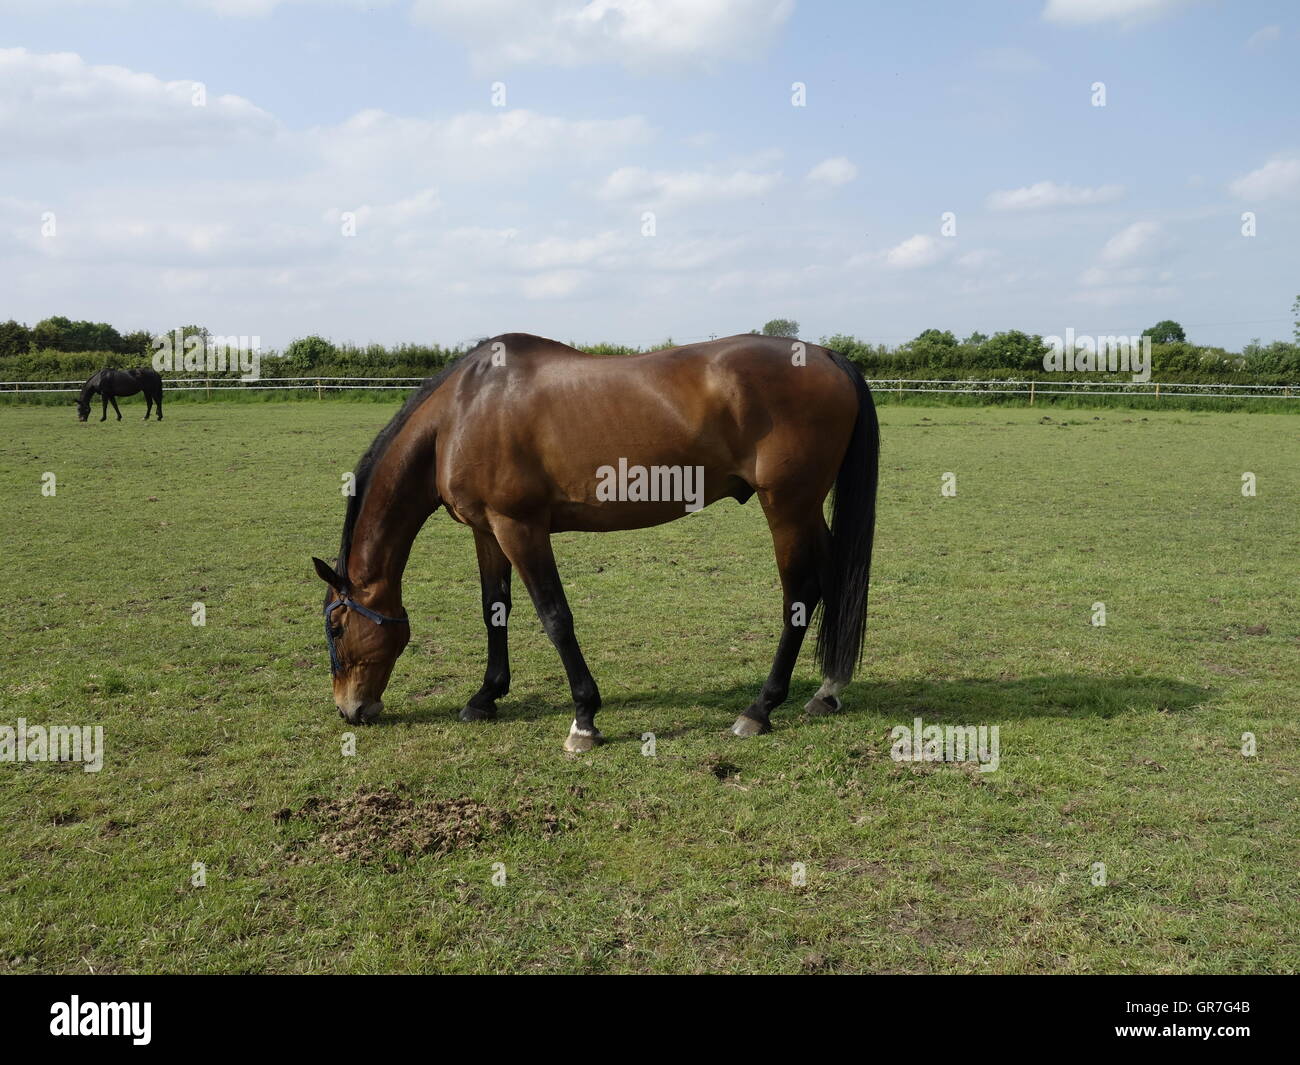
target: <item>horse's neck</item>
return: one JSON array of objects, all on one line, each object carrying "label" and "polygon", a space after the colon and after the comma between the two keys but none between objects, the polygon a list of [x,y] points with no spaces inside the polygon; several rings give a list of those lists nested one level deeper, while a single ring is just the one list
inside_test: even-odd
[{"label": "horse's neck", "polygon": [[416,434],[403,433],[389,447],[372,472],[355,528],[346,566],[349,580],[355,588],[373,592],[375,608],[396,611],[401,604],[401,580],[415,537],[438,505],[431,488],[434,478],[432,432],[423,440]]}]

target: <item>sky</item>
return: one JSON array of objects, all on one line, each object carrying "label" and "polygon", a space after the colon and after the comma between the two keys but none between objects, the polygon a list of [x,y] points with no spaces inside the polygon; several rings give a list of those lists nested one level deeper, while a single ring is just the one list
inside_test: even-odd
[{"label": "sky", "polygon": [[1133,335],[1168,317],[1183,323],[1191,340],[1237,349],[1252,338],[1291,339],[1291,304],[1300,289],[1300,11],[1294,3],[1197,0],[1026,0],[860,4],[773,0],[0,0],[0,317],[33,323],[54,314],[158,332],[187,323],[221,334],[257,336],[272,350],[308,333],[356,343],[455,343],[517,330],[569,341],[643,345],[751,331],[773,317],[794,318],[808,340],[840,333],[894,345],[925,330]]}]

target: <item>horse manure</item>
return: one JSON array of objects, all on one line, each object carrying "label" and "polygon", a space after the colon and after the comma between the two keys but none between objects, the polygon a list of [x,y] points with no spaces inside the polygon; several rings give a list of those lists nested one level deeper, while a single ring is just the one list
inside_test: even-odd
[{"label": "horse manure", "polygon": [[325,853],[339,860],[380,863],[392,871],[400,860],[427,854],[442,855],[473,846],[489,838],[516,829],[549,836],[570,827],[551,805],[524,800],[509,809],[495,808],[469,798],[439,799],[417,799],[384,788],[335,799],[310,798],[296,811],[282,809],[272,814],[274,820],[284,824],[296,818],[312,822],[319,829],[317,842]]}]

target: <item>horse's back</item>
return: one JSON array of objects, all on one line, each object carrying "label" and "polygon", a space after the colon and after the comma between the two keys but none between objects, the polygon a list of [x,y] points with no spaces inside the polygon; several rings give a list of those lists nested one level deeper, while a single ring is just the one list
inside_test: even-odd
[{"label": "horse's back", "polygon": [[[433,400],[442,441],[441,455],[476,455],[483,469],[495,470],[496,485],[469,483],[477,478],[459,463],[445,463],[439,476],[444,498],[541,496],[555,500],[587,502],[594,470],[624,461],[645,467],[703,467],[710,499],[735,492],[738,481],[758,490],[796,478],[809,480],[808,491],[824,495],[830,482],[820,475],[808,477],[808,460],[824,451],[835,455],[820,465],[833,473],[851,433],[858,406],[854,384],[824,348],[791,340],[747,335],[626,356],[597,356],[527,334],[506,334],[485,342],[469,356],[455,386]],[[642,508],[645,525],[668,519],[668,509],[659,517]],[[573,517],[567,528],[590,527]],[[517,468],[528,474],[517,478],[504,473]]]},{"label": "horse's back", "polygon": [[530,334],[504,334],[484,342],[470,359],[470,385],[487,385],[494,379],[513,386],[526,385],[528,394],[540,399],[555,391],[576,399],[586,394],[611,398],[620,393],[636,395],[648,389],[701,395],[701,390],[757,391],[772,395],[799,394],[809,389],[853,390],[828,349],[802,341],[748,334],[627,355],[609,356],[586,353],[571,346]]}]

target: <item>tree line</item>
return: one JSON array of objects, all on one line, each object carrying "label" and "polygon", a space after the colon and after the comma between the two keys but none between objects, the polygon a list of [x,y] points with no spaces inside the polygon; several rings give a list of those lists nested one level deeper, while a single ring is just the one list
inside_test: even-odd
[{"label": "tree line", "polygon": [[[869,376],[940,375],[1030,376],[1044,372],[1043,359],[1046,347],[1042,336],[1013,329],[988,335],[978,331],[959,339],[952,331],[930,328],[899,345],[876,344],[845,333],[821,338],[821,343],[845,354]],[[12,320],[0,324],[0,353],[7,377],[53,378],[92,372],[104,365],[148,365],[152,350],[152,335],[144,329],[123,334],[110,324],[76,320],[55,316],[30,327]],[[1292,341],[1250,342],[1239,352],[1193,343],[1177,321],[1162,320],[1144,332],[1152,341],[1152,372],[1203,380],[1253,377],[1264,383],[1293,383],[1300,378],[1300,299],[1291,307],[1296,317]],[[436,371],[465,349],[431,344],[370,345],[338,344],[315,334],[293,340],[281,352],[262,351],[264,375],[319,374],[323,375],[422,376]],[[798,337],[800,323],[790,318],[776,318],[752,332],[779,337]],[[615,356],[642,350],[620,344],[573,344],[596,354]],[[183,336],[209,335],[202,326],[181,326]],[[654,348],[672,346],[668,338]]]}]

